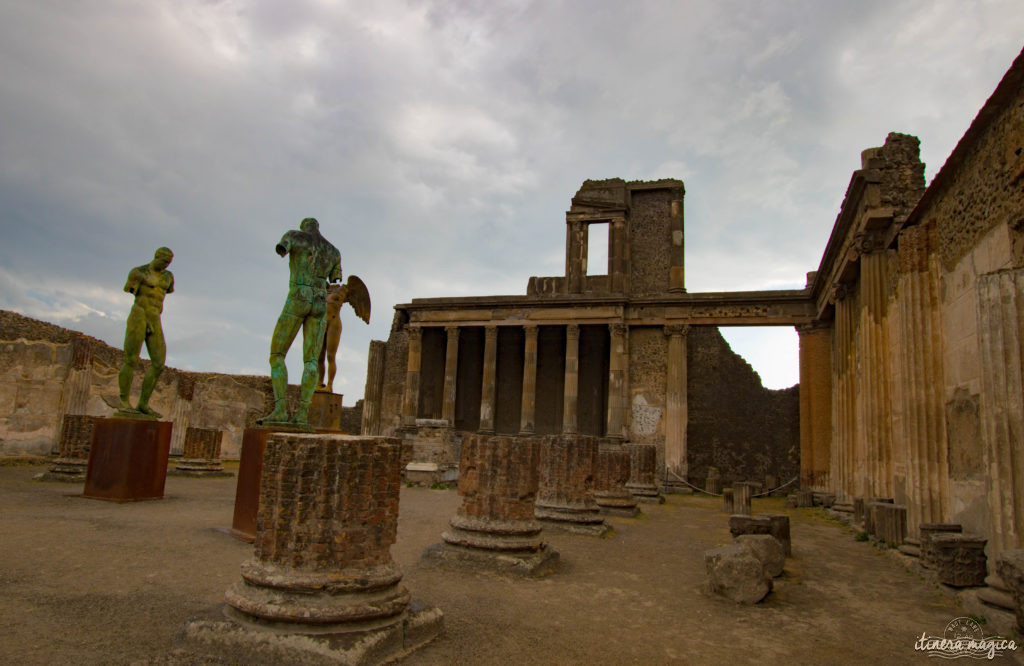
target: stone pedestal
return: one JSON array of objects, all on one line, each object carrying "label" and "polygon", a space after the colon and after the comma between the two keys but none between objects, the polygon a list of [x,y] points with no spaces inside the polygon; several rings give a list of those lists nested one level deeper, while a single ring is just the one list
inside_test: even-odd
[{"label": "stone pedestal", "polygon": [[1012,598],[1018,630],[1024,632],[1024,549],[1009,549],[1001,552],[996,560],[996,572]]},{"label": "stone pedestal", "polygon": [[558,553],[541,541],[542,526],[534,517],[534,502],[537,493],[540,438],[493,436],[478,433],[464,435],[461,451],[458,491],[463,503],[449,522],[451,528],[442,534],[442,542],[426,549],[420,561],[425,565],[458,569],[483,570],[529,576],[539,576],[552,572],[558,561]]},{"label": "stone pedestal", "polygon": [[163,498],[172,429],[170,422],[135,419],[103,418],[95,420],[90,455],[83,496],[89,498],[123,502]]},{"label": "stone pedestal", "polygon": [[630,474],[630,454],[622,446],[601,444],[598,449],[595,469],[594,488],[594,498],[602,514],[629,517],[634,517],[640,513],[636,500],[626,487]]},{"label": "stone pedestal", "polygon": [[81,482],[85,480],[89,460],[94,427],[97,417],[87,415],[67,414],[63,418],[58,454],[53,466],[45,473],[39,476],[39,480],[48,481]]},{"label": "stone pedestal", "polygon": [[987,560],[984,550],[987,540],[980,536],[952,533],[939,533],[931,535],[929,550],[930,560],[940,582],[954,587],[974,587],[984,585],[987,574]]},{"label": "stone pedestal", "polygon": [[329,392],[319,392],[314,392],[310,405],[308,422],[315,430],[330,430],[335,431],[340,430],[341,424],[342,402],[343,395]]},{"label": "stone pedestal", "polygon": [[232,476],[231,472],[225,472],[220,456],[223,432],[220,430],[191,427],[188,426],[185,437],[182,457],[175,466],[174,474],[183,476],[202,477],[221,477]]},{"label": "stone pedestal", "polygon": [[539,461],[539,482],[534,515],[545,527],[590,536],[603,536],[609,529],[593,496],[594,473],[598,450],[598,442],[595,437],[583,435],[553,435],[541,438]]},{"label": "stone pedestal", "polygon": [[657,453],[655,445],[635,444],[629,444],[625,446],[630,455],[630,479],[625,486],[639,502],[650,503],[664,503],[666,499],[661,495],[657,481],[656,469],[657,465]]},{"label": "stone pedestal", "polygon": [[796,506],[802,508],[814,507],[814,494],[812,490],[800,489],[795,492]]},{"label": "stone pedestal", "polygon": [[907,506],[884,503],[873,503],[870,507],[870,519],[873,525],[875,536],[891,548],[898,548],[903,544],[907,534]]},{"label": "stone pedestal", "polygon": [[314,434],[275,433],[267,437],[260,486],[260,510],[253,558],[242,565],[241,580],[226,591],[226,604],[187,621],[178,634],[187,643],[241,662],[375,664],[394,659],[432,640],[441,631],[443,619],[439,610],[411,608],[409,592],[400,583],[402,576],[389,551],[396,538],[400,481],[400,442],[393,438]]},{"label": "stone pedestal", "polygon": [[747,482],[740,482],[733,485],[733,513],[743,515],[751,515],[752,511],[751,501],[752,495],[752,488]]},{"label": "stone pedestal", "polygon": [[931,549],[931,541],[933,536],[944,533],[962,533],[962,527],[960,524],[948,523],[923,523],[919,526],[920,536],[920,563],[927,568],[935,567],[934,556]]}]

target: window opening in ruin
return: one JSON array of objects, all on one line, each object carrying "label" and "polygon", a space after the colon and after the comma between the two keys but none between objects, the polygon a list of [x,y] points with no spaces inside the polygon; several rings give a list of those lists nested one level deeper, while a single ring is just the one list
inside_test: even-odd
[{"label": "window opening in ruin", "polygon": [[608,275],[609,230],[611,226],[606,221],[587,224],[587,275]]},{"label": "window opening in ruin", "polygon": [[799,344],[798,335],[792,326],[775,326],[773,327],[720,327],[720,332],[734,352],[744,359],[760,377],[763,387],[773,390],[784,389],[799,383]]}]

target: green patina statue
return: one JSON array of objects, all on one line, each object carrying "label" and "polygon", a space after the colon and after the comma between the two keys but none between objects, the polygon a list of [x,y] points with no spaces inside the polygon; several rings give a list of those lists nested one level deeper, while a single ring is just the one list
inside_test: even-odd
[{"label": "green patina statue", "polygon": [[[123,291],[134,294],[135,299],[127,320],[124,348],[124,360],[118,376],[120,403],[117,415],[153,419],[160,418],[160,414],[150,408],[148,402],[164,366],[166,347],[160,319],[165,295],[173,292],[174,282],[172,273],[166,269],[173,259],[173,252],[165,246],[157,249],[151,263],[131,269]],[[144,376],[137,406],[133,409],[128,401],[135,368],[144,342],[152,364]]]},{"label": "green patina statue", "polygon": [[[313,218],[305,218],[300,224],[300,229],[287,231],[275,248],[279,256],[289,255],[290,282],[288,295],[272,336],[270,356],[271,376],[275,402],[273,411],[257,421],[261,425],[274,426],[287,425],[306,430],[312,430],[308,423],[308,412],[318,378],[318,360],[323,342],[326,323],[326,284],[341,281],[340,252],[320,234],[318,221]],[[287,376],[285,356],[301,326],[303,333],[303,367],[299,403],[294,415],[289,419],[286,402]]]}]

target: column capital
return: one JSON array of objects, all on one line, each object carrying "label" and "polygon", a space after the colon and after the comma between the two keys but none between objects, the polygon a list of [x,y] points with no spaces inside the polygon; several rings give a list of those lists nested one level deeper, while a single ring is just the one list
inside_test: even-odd
[{"label": "column capital", "polygon": [[495,341],[497,338],[497,325],[486,325],[485,328],[485,341]]},{"label": "column capital", "polygon": [[421,326],[417,326],[407,325],[406,329],[411,339],[421,340],[423,330]]},{"label": "column capital", "polygon": [[673,323],[664,325],[664,334],[669,337],[680,336],[687,337],[690,329],[690,324],[680,323]]},{"label": "column capital", "polygon": [[856,259],[860,256],[869,254],[880,251],[885,249],[885,244],[883,238],[876,232],[862,231],[854,234],[851,240],[850,251],[852,254],[852,259]]},{"label": "column capital", "polygon": [[828,299],[829,303],[834,304],[851,296],[853,291],[852,287],[846,284],[840,282],[831,286]]},{"label": "column capital", "polygon": [[445,326],[445,331],[448,337],[458,339],[460,331],[460,326],[456,325]]},{"label": "column capital", "polygon": [[579,335],[579,325],[574,323],[566,324],[566,331],[567,339],[578,339]]},{"label": "column capital", "polygon": [[617,322],[609,324],[609,330],[611,335],[618,336],[624,336],[628,331],[628,325],[620,322]]},{"label": "column capital", "polygon": [[539,327],[535,324],[529,324],[523,326],[524,335],[528,338],[532,338],[536,339],[538,332]]}]

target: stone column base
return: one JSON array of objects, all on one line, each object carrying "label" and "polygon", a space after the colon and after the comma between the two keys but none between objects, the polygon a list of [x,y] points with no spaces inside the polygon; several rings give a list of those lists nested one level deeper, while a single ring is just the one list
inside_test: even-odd
[{"label": "stone column base", "polygon": [[544,525],[545,529],[551,529],[567,533],[600,537],[606,535],[611,529],[604,521],[600,511],[596,506],[592,509],[576,509],[562,506],[542,505],[538,503],[535,507],[535,517]]},{"label": "stone column base", "polygon": [[426,548],[421,558],[421,564],[460,570],[477,570],[526,576],[542,576],[553,572],[559,560],[559,554],[540,540],[541,524],[537,521],[509,520],[494,520],[457,515],[449,519],[450,529],[442,533],[443,542]]},{"label": "stone column base", "polygon": [[169,475],[201,478],[205,477],[209,478],[214,477],[233,477],[234,473],[225,471],[220,460],[198,459],[187,459],[183,458],[176,464],[174,469],[168,472]]},{"label": "stone column base", "polygon": [[54,461],[54,465],[46,472],[38,475],[34,479],[41,481],[74,482],[76,483],[85,481],[88,464],[88,460],[84,459],[64,458],[58,458]]},{"label": "stone column base", "polygon": [[594,497],[597,504],[602,515],[608,515],[624,517],[635,517],[641,513],[637,505],[637,501],[631,493],[627,491],[619,493],[612,492],[606,493],[595,492]]},{"label": "stone column base", "polygon": [[411,604],[407,610],[384,626],[343,624],[309,625],[255,621],[224,603],[186,620],[174,640],[178,646],[220,656],[234,663],[265,664],[292,663],[335,663],[349,665],[366,665],[394,661],[427,644],[443,632],[443,615],[439,609]]},{"label": "stone column base", "polygon": [[662,495],[658,487],[652,484],[627,484],[626,487],[638,502],[649,503],[664,504],[666,500]]}]

